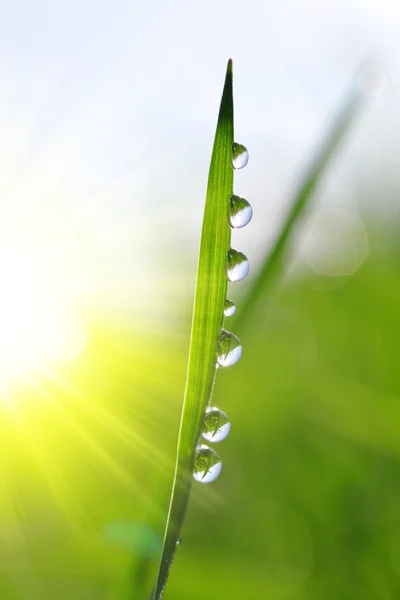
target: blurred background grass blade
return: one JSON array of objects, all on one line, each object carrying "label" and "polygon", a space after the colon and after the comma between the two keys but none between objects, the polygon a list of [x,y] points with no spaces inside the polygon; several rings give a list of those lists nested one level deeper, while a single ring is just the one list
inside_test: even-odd
[{"label": "blurred background grass blade", "polygon": [[109,523],[104,529],[104,537],[110,541],[115,547],[124,547],[133,551],[132,564],[126,575],[119,580],[117,584],[112,586],[104,600],[129,600],[132,596],[132,592],[138,598],[146,598],[146,593],[148,596],[148,582],[154,570],[155,561],[158,559],[161,549],[161,538],[157,532],[147,524],[130,520],[120,520]]},{"label": "blurred background grass blade", "polygon": [[192,479],[194,452],[200,433],[204,412],[211,395],[216,366],[216,347],[222,324],[224,306],[227,289],[226,264],[227,256],[230,245],[230,230],[227,217],[229,198],[233,192],[232,146],[234,139],[232,76],[232,60],[228,64],[218,119],[210,167],[198,265],[186,384],[179,434],[175,472],[159,572],[152,598],[157,600],[161,597],[175,553],[188,502]]},{"label": "blurred background grass blade", "polygon": [[247,295],[239,306],[237,321],[243,327],[252,313],[254,307],[261,298],[265,301],[265,296],[274,284],[276,278],[281,275],[284,268],[283,262],[291,240],[297,226],[305,214],[316,189],[354,121],[361,108],[363,98],[359,92],[352,87],[351,91],[346,99],[333,124],[310,166],[300,187],[292,202],[286,219],[274,245],[266,257],[260,271]]}]

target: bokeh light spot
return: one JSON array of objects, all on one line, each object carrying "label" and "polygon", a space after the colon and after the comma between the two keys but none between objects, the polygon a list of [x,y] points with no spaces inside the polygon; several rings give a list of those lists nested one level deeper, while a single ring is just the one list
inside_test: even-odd
[{"label": "bokeh light spot", "polygon": [[352,276],[364,262],[369,253],[369,247],[368,236],[364,224],[360,219],[348,212],[335,209],[328,209],[315,214],[308,222],[300,250],[302,259],[317,273],[330,277]]}]

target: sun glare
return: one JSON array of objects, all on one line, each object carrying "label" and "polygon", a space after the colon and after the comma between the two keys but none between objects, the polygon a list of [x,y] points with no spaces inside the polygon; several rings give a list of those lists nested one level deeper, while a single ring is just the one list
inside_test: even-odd
[{"label": "sun glare", "polygon": [[31,258],[2,247],[0,251],[0,384],[17,377],[26,370],[35,370],[48,363],[73,360],[82,352],[86,344],[86,334],[84,325],[78,314],[64,306],[56,291],[56,282],[44,278],[43,273],[39,274]]}]

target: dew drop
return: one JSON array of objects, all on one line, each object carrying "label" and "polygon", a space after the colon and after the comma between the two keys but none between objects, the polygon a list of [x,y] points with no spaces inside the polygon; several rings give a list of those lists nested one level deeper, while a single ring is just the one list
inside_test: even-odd
[{"label": "dew drop", "polygon": [[222,328],[218,344],[218,349],[217,362],[220,366],[225,367],[234,365],[241,357],[242,353],[242,347],[238,338],[233,334],[229,332]]},{"label": "dew drop", "polygon": [[247,257],[242,253],[236,250],[231,248],[228,252],[227,279],[231,282],[235,282],[239,281],[243,279],[248,275],[249,269],[249,263]]},{"label": "dew drop", "polygon": [[238,143],[234,142],[232,146],[232,163],[233,169],[238,170],[244,168],[247,164],[249,159],[249,155],[246,147]]},{"label": "dew drop", "polygon": [[221,472],[222,468],[222,463],[216,451],[203,444],[197,447],[195,455],[193,475],[194,478],[201,483],[210,483],[217,479]]},{"label": "dew drop", "polygon": [[227,317],[234,315],[236,311],[236,306],[233,302],[228,299],[225,300],[224,312],[224,316]]},{"label": "dew drop", "polygon": [[247,225],[251,220],[253,215],[253,211],[251,205],[247,200],[236,195],[232,195],[230,198],[230,211],[229,220],[231,228],[241,228]]},{"label": "dew drop", "polygon": [[202,436],[209,442],[219,442],[225,440],[231,430],[231,424],[225,412],[215,407],[207,407],[203,425]]}]

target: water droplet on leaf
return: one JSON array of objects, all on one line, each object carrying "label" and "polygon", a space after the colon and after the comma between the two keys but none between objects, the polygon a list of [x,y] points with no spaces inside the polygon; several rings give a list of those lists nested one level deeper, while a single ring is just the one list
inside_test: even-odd
[{"label": "water droplet on leaf", "polygon": [[232,195],[230,198],[230,212],[229,221],[232,228],[240,228],[245,226],[249,223],[252,218],[253,213],[252,208],[250,204],[247,200],[236,195]]},{"label": "water droplet on leaf", "polygon": [[225,412],[215,407],[207,407],[203,425],[202,436],[209,442],[219,442],[225,440],[231,430],[231,424]]},{"label": "water droplet on leaf", "polygon": [[248,275],[249,269],[249,263],[247,257],[242,253],[234,249],[229,249],[228,254],[227,277],[230,282],[235,282],[239,281],[243,279]]},{"label": "water droplet on leaf", "polygon": [[242,169],[247,165],[249,159],[249,155],[246,147],[242,145],[235,142],[232,146],[232,165],[235,170]]},{"label": "water droplet on leaf", "polygon": [[225,301],[224,312],[224,316],[227,317],[234,315],[236,311],[236,305],[231,301],[227,299]]},{"label": "water droplet on leaf", "polygon": [[221,472],[222,468],[222,463],[216,451],[208,446],[202,444],[196,448],[193,475],[194,478],[201,483],[210,483],[217,479]]},{"label": "water droplet on leaf", "polygon": [[231,366],[237,362],[240,358],[242,354],[242,347],[238,338],[233,334],[229,332],[222,328],[218,343],[218,349],[217,362],[220,366],[224,367]]}]

